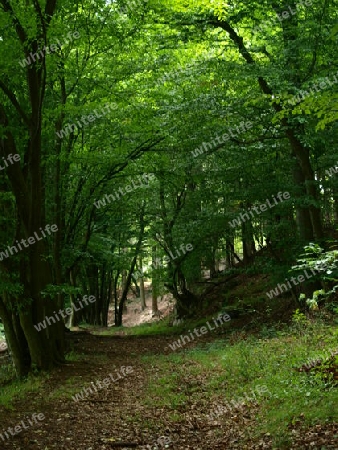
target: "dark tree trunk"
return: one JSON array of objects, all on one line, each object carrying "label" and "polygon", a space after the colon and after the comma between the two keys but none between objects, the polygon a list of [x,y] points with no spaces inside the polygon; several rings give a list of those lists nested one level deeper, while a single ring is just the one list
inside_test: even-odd
[{"label": "dark tree trunk", "polygon": [[[310,160],[309,149],[303,145],[299,137],[300,133],[299,126],[293,124],[288,118],[284,117],[280,121],[293,153],[297,159],[304,178],[306,191],[312,202],[311,206],[304,207],[310,215],[311,221],[311,231],[312,237],[321,240],[323,237],[321,214],[318,204],[318,187],[314,175]],[[230,38],[236,45],[240,54],[249,65],[255,65],[256,63],[253,57],[244,44],[243,38],[239,36],[234,27],[227,21],[214,18],[212,24],[223,29],[228,33]],[[283,22],[284,41],[286,47],[293,42],[296,36],[297,19],[295,17],[293,21],[289,20]],[[265,78],[258,76],[257,81],[262,92],[272,98],[274,93]],[[293,69],[293,75],[297,76],[297,58],[295,54],[289,64]],[[274,102],[273,107],[276,112],[282,112],[283,106],[278,102]],[[307,226],[302,219],[305,219],[305,215],[303,218],[298,217],[298,222],[300,227]],[[303,235],[308,234],[308,228],[304,231],[300,228]],[[289,48],[287,50],[292,54]]]},{"label": "dark tree trunk", "polygon": [[[16,202],[18,217],[19,239],[33,237],[35,232],[39,232],[46,224],[44,189],[42,185],[42,148],[41,144],[42,128],[42,114],[44,97],[46,85],[46,68],[44,63],[37,61],[26,67],[28,92],[21,93],[18,97],[29,99],[29,106],[21,106],[18,102],[14,105],[20,119],[15,118],[16,123],[24,124],[22,130],[22,135],[26,134],[27,139],[18,140],[17,145],[12,134],[12,123],[9,119],[4,105],[0,103],[0,123],[6,130],[0,141],[0,155],[5,157],[9,154],[24,154],[24,168],[18,163],[8,167],[7,174]],[[51,316],[58,303],[56,298],[43,297],[42,292],[47,286],[53,283],[53,275],[48,262],[49,247],[46,239],[33,243],[23,252],[19,270],[20,276],[20,282],[24,285],[23,294],[18,300],[20,306],[16,323],[17,335],[22,333],[17,329],[20,327],[27,343],[30,367],[38,369],[48,369],[55,364],[63,361],[64,339],[64,329],[62,321],[57,321],[39,332],[35,329],[34,325],[44,320],[46,315]],[[2,8],[12,20],[13,28],[27,58],[30,52],[36,53],[41,43],[47,40],[47,31],[56,7],[56,0],[46,0],[43,12],[38,2],[33,3],[37,20],[36,35],[32,37],[27,35],[8,0],[0,0]],[[21,345],[16,345],[13,335],[14,327],[9,324],[10,319],[7,314],[7,330],[11,336],[13,357],[17,365],[17,372],[22,373],[22,368],[28,359],[23,356]],[[9,91],[7,100],[10,104],[17,94]],[[24,150],[22,142],[28,142]],[[6,315],[6,308],[1,311]],[[25,114],[29,109],[29,117]],[[53,235],[50,240],[56,239]]]},{"label": "dark tree trunk", "polygon": [[232,268],[234,264],[234,238],[233,234],[232,236],[227,235],[226,240],[226,268]]},{"label": "dark tree trunk", "polygon": [[131,285],[132,275],[135,269],[137,260],[141,249],[144,235],[145,224],[144,219],[144,212],[146,206],[142,205],[140,217],[140,227],[139,238],[135,250],[135,254],[132,260],[131,266],[128,274],[126,278],[125,284],[123,288],[123,292],[119,304],[118,309],[117,320],[115,323],[116,326],[122,326],[123,307],[127,298],[128,293],[130,285]]},{"label": "dark tree trunk", "polygon": [[30,363],[29,358],[27,362],[27,356],[29,356],[27,344],[26,339],[24,342],[20,342],[15,329],[13,320],[10,313],[7,309],[5,303],[0,296],[0,315],[2,319],[7,342],[14,365],[16,372],[18,378],[22,377],[27,374]]},{"label": "dark tree trunk", "polygon": [[303,207],[299,205],[306,194],[305,183],[305,179],[302,171],[298,161],[295,157],[294,160],[294,166],[292,172],[293,178],[296,188],[295,196],[298,201],[296,207],[296,221],[299,235],[301,243],[305,244],[311,241],[314,238],[312,225],[310,212],[307,207]]},{"label": "dark tree trunk", "polygon": [[242,237],[243,257],[243,261],[246,263],[251,260],[255,252],[255,245],[253,233],[253,227],[251,222],[250,220],[245,222],[241,225],[242,231]]}]

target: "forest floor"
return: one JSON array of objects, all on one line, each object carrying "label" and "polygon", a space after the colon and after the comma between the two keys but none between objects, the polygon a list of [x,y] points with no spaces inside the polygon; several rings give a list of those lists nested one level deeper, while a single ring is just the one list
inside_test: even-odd
[{"label": "forest floor", "polygon": [[[213,280],[207,287],[208,300],[217,308],[208,310],[205,318],[197,322],[169,327],[172,298],[166,296],[159,300],[159,308],[165,320],[152,317],[150,291],[147,292],[147,309],[141,312],[138,299],[129,298],[123,327],[98,328],[87,326],[85,330],[78,328],[67,334],[68,347],[67,364],[46,375],[31,376],[25,381],[10,381],[12,374],[10,367],[2,362],[0,372],[0,450],[106,450],[110,449],[195,450],[338,450],[338,358],[333,360],[329,354],[337,350],[338,322],[321,316],[310,318],[298,316],[293,321],[291,299],[277,299],[267,303],[262,294],[265,290],[266,276],[240,275],[228,281],[224,290],[224,280]],[[242,310],[239,316],[217,328],[212,319],[224,304]],[[306,361],[327,361],[331,359],[332,365],[326,365],[323,371],[302,369]],[[191,340],[174,349],[181,334]],[[203,335],[201,324],[213,328]],[[34,421],[33,414],[43,414],[43,419]],[[18,432],[13,437],[7,427],[16,428]],[[330,369],[336,380],[328,379]],[[200,330],[199,336],[190,332],[195,329]],[[112,324],[113,314],[110,310],[109,319]]]},{"label": "forest floor", "polygon": [[[305,416],[301,414],[288,424],[281,422],[280,426],[289,429],[290,439],[289,444],[273,444],[272,433],[262,431],[260,414],[271,399],[274,380],[268,387],[269,391],[237,401],[230,406],[224,400],[224,393],[230,398],[238,399],[231,391],[231,383],[241,381],[231,379],[226,362],[219,357],[229,343],[236,346],[234,341],[224,341],[221,334],[216,335],[216,330],[186,344],[183,350],[173,351],[170,346],[178,336],[106,336],[82,332],[69,333],[71,353],[69,363],[43,378],[35,389],[1,409],[1,434],[6,430],[32,418],[33,413],[44,415],[44,420],[9,438],[0,444],[0,449],[23,450],[100,450],[118,448],[197,450],[240,449],[338,449],[338,421],[309,426],[305,424]],[[206,350],[203,357],[193,353],[197,346]],[[82,392],[84,398],[77,401],[71,398]],[[291,343],[290,337],[284,337],[292,348],[297,342]],[[110,384],[105,387],[102,381],[110,377]],[[92,393],[82,391],[92,385]],[[237,356],[243,355],[243,345]],[[256,380],[261,386],[265,380]],[[213,357],[206,365],[204,360]],[[273,407],[278,409],[278,399]],[[235,356],[224,353],[226,358]],[[128,369],[123,372],[122,366]]]}]

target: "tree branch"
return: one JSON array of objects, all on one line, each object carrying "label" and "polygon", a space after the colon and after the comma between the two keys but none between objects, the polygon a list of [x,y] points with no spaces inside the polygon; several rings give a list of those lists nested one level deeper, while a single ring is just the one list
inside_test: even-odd
[{"label": "tree branch", "polygon": [[14,93],[6,86],[2,80],[0,80],[0,87],[7,96],[21,117],[27,126],[30,127],[31,124],[29,119],[21,107]]},{"label": "tree branch", "polygon": [[12,8],[8,0],[0,0],[0,5],[2,5],[4,11],[10,14],[13,23],[16,30],[18,36],[22,44],[24,44],[27,40],[27,36],[25,31],[17,17],[16,17]]},{"label": "tree branch", "polygon": [[[226,21],[214,19],[209,23],[215,27],[219,27],[226,31],[229,35],[231,40],[236,44],[240,53],[248,64],[255,64],[255,61],[247,49],[244,44],[243,38],[237,34],[233,27]],[[263,93],[271,96],[273,92],[267,82],[264,78],[259,76],[258,81]],[[276,104],[280,109],[278,110],[283,110],[280,106]]]},{"label": "tree branch", "polygon": [[[29,222],[31,207],[31,200],[23,175],[19,162],[11,165],[7,168],[7,174],[10,181],[18,209],[24,228],[27,237],[29,234]],[[10,131],[6,130],[5,133],[5,138],[0,139],[0,155],[6,157],[11,153],[17,153],[14,137]],[[5,110],[2,104],[0,104],[0,124],[5,128],[7,128],[9,124]]]}]

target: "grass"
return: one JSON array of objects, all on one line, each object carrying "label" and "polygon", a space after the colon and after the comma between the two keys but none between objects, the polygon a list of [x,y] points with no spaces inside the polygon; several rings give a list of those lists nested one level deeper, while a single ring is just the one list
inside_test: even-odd
[{"label": "grass", "polygon": [[16,380],[4,386],[0,387],[0,405],[8,409],[14,409],[13,402],[25,397],[27,394],[40,391],[44,383],[48,376],[46,375],[41,375],[38,377],[33,375],[29,375],[29,376],[22,380]]},{"label": "grass", "polygon": [[336,326],[330,326],[320,322],[305,321],[276,332],[277,337],[253,336],[230,345],[227,339],[218,340],[204,346],[165,356],[143,357],[144,362],[157,366],[156,376],[150,381],[145,402],[154,406],[171,408],[173,417],[187,400],[196,404],[222,400],[229,401],[249,396],[250,392],[260,390],[256,396],[260,406],[260,410],[256,428],[252,431],[257,435],[269,432],[274,438],[274,445],[281,446],[288,442],[290,436],[287,426],[302,417],[305,425],[310,425],[338,420],[338,388],[333,382],[318,375],[297,371],[296,368],[312,359],[317,359],[329,349],[337,349],[337,341],[338,331]]},{"label": "grass", "polygon": [[70,399],[78,393],[82,388],[82,383],[81,379],[79,384],[79,379],[76,377],[71,377],[67,379],[63,385],[49,393],[48,398],[49,400],[56,399]]},{"label": "grass", "polygon": [[[257,414],[257,424],[251,431],[253,437],[268,433],[273,437],[275,449],[289,448],[291,435],[288,425],[297,423],[300,419],[305,426],[329,422],[338,421],[338,387],[332,380],[323,378],[319,372],[306,373],[295,370],[311,360],[320,358],[330,350],[337,349],[338,324],[329,324],[320,319],[311,320],[297,314],[291,325],[262,326],[255,335],[229,334],[221,339],[198,346],[198,338],[194,348],[187,348],[164,355],[141,356],[142,363],[156,368],[151,374],[142,401],[146,407],[168,410],[168,416],[172,422],[179,422],[183,420],[182,412],[192,405],[204,416],[214,412],[215,404],[244,401],[254,393],[259,406]],[[13,401],[40,390],[45,380],[45,376],[36,377],[32,376],[23,381],[15,381],[0,389],[0,405],[11,409]],[[211,317],[173,328],[163,321],[127,329],[130,334],[142,335],[171,334],[176,339],[175,335],[184,334],[187,330],[203,326]],[[50,399],[69,398],[81,389],[76,378],[70,378],[50,394]],[[3,365],[0,369],[0,381],[10,378],[12,367]],[[68,362],[82,360],[85,356],[71,351],[67,357]],[[147,420],[148,427],[156,429],[157,418]],[[94,358],[103,363],[107,362],[105,355],[98,354]],[[103,334],[112,334],[122,329],[114,328]]]},{"label": "grass", "polygon": [[0,386],[5,385],[12,381],[15,377],[15,371],[14,367],[12,363],[6,362],[8,363],[2,363],[0,366]]},{"label": "grass", "polygon": [[161,322],[146,323],[133,327],[123,327],[125,326],[117,327],[111,327],[108,329],[103,331],[99,331],[93,332],[93,334],[102,335],[113,336],[111,335],[120,334],[123,330],[124,335],[131,335],[135,336],[148,335],[156,335],[173,334],[174,330],[176,333],[178,327],[173,328],[168,326],[168,321],[159,321]]},{"label": "grass", "polygon": [[79,353],[76,352],[72,350],[68,352],[65,357],[66,361],[69,362],[82,361],[86,359],[86,355]]},{"label": "grass", "polygon": [[[179,335],[191,329],[198,328],[204,326],[208,321],[212,324],[213,323],[212,319],[219,315],[215,313],[213,316],[209,316],[205,318],[198,319],[192,320],[187,320],[183,323],[174,327],[169,325],[167,320],[162,320],[158,322],[149,323],[145,323],[134,327],[111,327],[107,330],[93,332],[92,334],[112,336],[112,335],[119,334],[123,331],[125,335],[141,336],[162,335]],[[228,325],[223,325],[224,328]]]},{"label": "grass", "polygon": [[[0,405],[8,409],[14,409],[13,403],[29,394],[29,393],[38,392],[43,389],[43,385],[48,378],[48,374],[40,374],[36,376],[32,374],[20,380],[15,379],[15,372],[12,364],[0,365]],[[73,384],[71,380],[67,381],[68,386],[62,386],[49,394],[49,398],[57,398],[68,397],[70,398],[74,390],[75,394],[79,390],[78,386],[69,386],[69,384]],[[66,361],[81,361],[86,359],[85,355],[71,351],[66,356]],[[93,358],[99,361],[107,361],[109,358],[104,355],[94,355]]]}]

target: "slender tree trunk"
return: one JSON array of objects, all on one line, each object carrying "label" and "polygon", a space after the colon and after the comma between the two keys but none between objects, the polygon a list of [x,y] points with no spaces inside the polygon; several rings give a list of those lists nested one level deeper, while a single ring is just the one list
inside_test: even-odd
[{"label": "slender tree trunk", "polygon": [[119,318],[118,315],[118,288],[117,290],[118,285],[118,281],[120,274],[119,270],[118,270],[115,277],[114,278],[114,312],[115,310],[114,319],[114,325],[117,326]]},{"label": "slender tree trunk", "polygon": [[135,269],[137,260],[141,249],[144,235],[145,224],[144,219],[144,215],[145,205],[142,205],[140,216],[140,227],[139,238],[135,250],[135,254],[132,260],[130,270],[126,279],[125,288],[124,286],[123,292],[119,304],[117,318],[116,326],[122,326],[123,307],[127,297],[130,285],[131,285],[132,275]]},{"label": "slender tree trunk", "polygon": [[[146,309],[147,305],[146,306],[145,293],[144,277],[143,276],[139,278],[140,282],[140,293],[141,307],[142,311]],[[143,273],[143,264],[142,255],[139,259],[139,268],[141,273]]]},{"label": "slender tree trunk", "polygon": [[[318,201],[318,187],[314,176],[314,172],[311,165],[309,154],[309,149],[303,145],[298,135],[299,130],[299,126],[295,126],[288,118],[284,117],[281,122],[293,153],[299,163],[305,183],[306,192],[313,202],[311,206],[305,208],[309,210],[311,221],[312,236],[319,240],[323,238],[322,223],[320,209],[317,205]],[[254,66],[256,63],[253,57],[244,44],[244,40],[237,32],[233,26],[227,21],[215,18],[212,22],[214,26],[224,29],[229,35],[230,39],[234,42],[237,47],[239,52],[248,64]],[[284,21],[284,37],[285,47],[294,40],[296,25],[295,21],[292,22],[292,26],[287,24],[291,21]],[[263,93],[272,97],[274,93],[265,78],[259,75],[257,80],[260,88]],[[278,102],[274,102],[273,107],[276,112],[282,112],[283,108]],[[298,59],[294,57],[290,63],[295,71],[294,63]],[[291,53],[290,49],[286,49]]]},{"label": "slender tree trunk", "polygon": [[152,268],[153,266],[152,273],[152,315],[157,315],[158,313],[158,307],[157,300],[159,293],[158,287],[159,282],[158,281],[158,277],[156,265],[156,258],[157,246],[155,245],[153,246],[152,247]]},{"label": "slender tree trunk", "polygon": [[255,251],[255,244],[253,234],[253,227],[251,221],[249,220],[250,221],[243,222],[241,226],[242,230],[242,237],[243,257],[243,261],[246,263],[251,259]]},{"label": "slender tree trunk", "polygon": [[227,233],[226,240],[226,268],[232,268],[234,265],[234,237],[232,234],[230,237]]},{"label": "slender tree trunk", "polygon": [[[305,244],[311,241],[314,237],[312,225],[310,212],[308,208],[297,204],[296,209],[296,221],[300,239],[301,243]],[[293,178],[297,191],[295,194],[297,199],[299,199],[298,204],[306,193],[305,184],[305,179],[303,173],[299,164],[298,160],[294,157],[294,164],[292,172]]]},{"label": "slender tree trunk", "polygon": [[[27,374],[27,370],[29,365],[25,364],[25,353],[23,348],[16,334],[10,314],[6,307],[5,303],[0,296],[0,315],[2,319],[7,342],[13,361],[16,372],[18,378],[22,377]],[[27,342],[25,342],[25,343],[27,347]]]},{"label": "slender tree trunk", "polygon": [[112,288],[113,280],[112,273],[112,269],[109,270],[108,281],[108,290],[106,299],[103,311],[103,326],[107,327],[108,325],[108,318],[109,308],[111,300],[112,294]]}]

